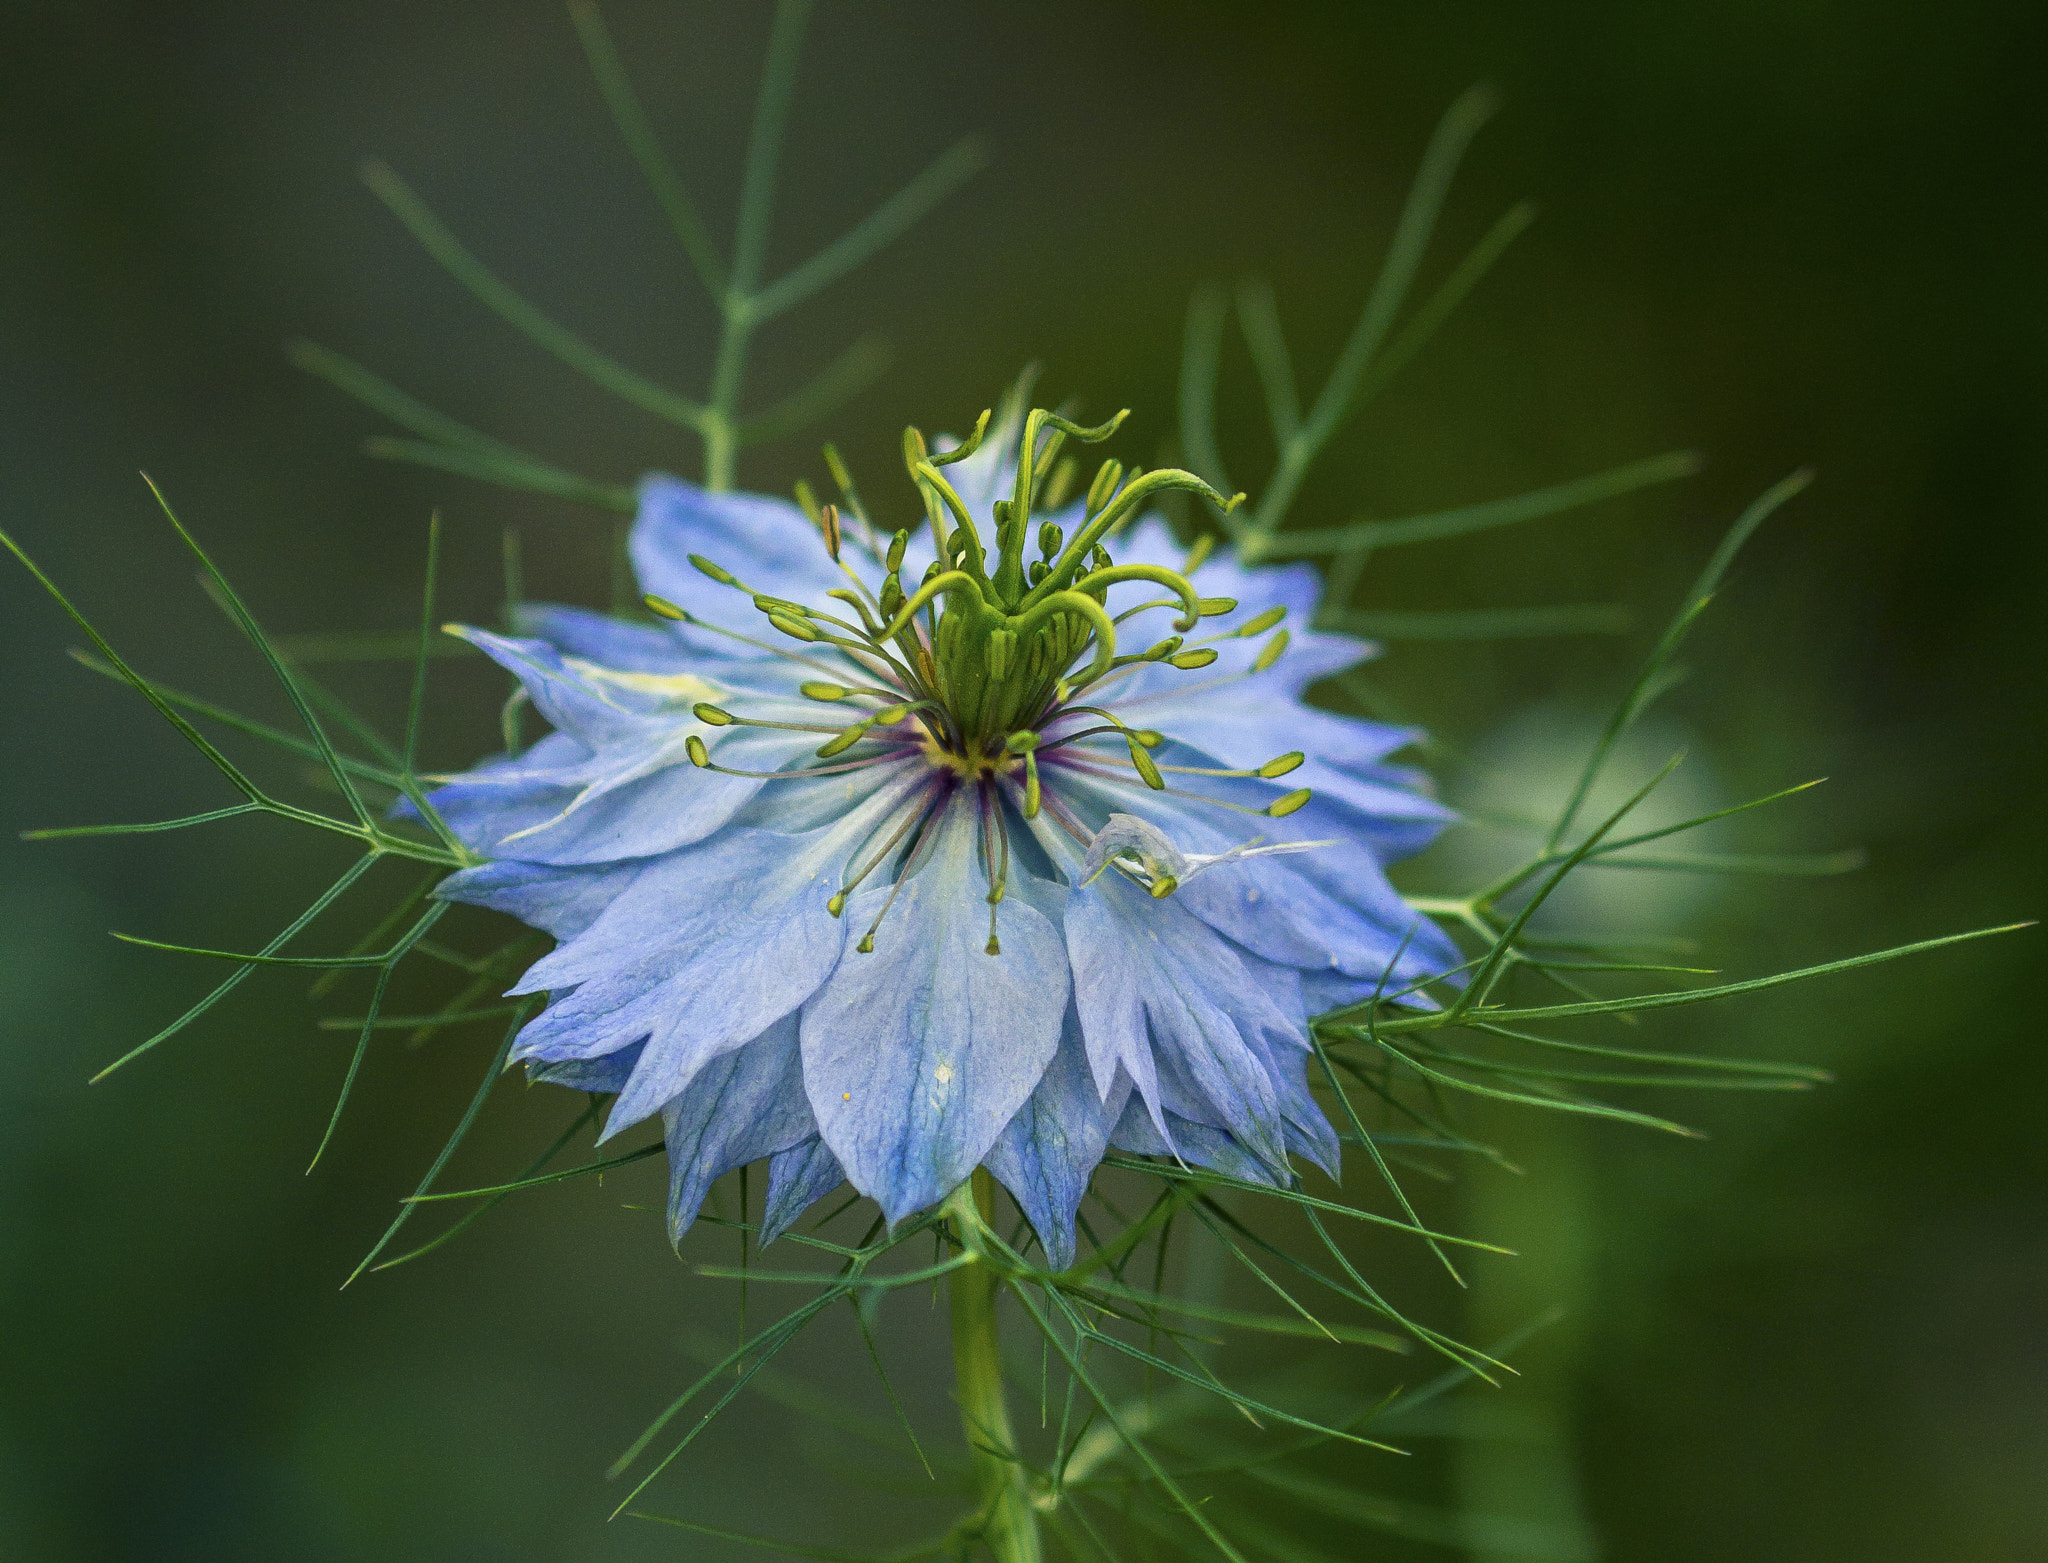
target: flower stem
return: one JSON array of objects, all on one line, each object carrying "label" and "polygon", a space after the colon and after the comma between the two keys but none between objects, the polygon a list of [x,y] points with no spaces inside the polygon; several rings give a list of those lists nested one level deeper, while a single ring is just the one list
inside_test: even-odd
[{"label": "flower stem", "polygon": [[[1040,1563],[1043,1557],[1025,1469],[1015,1457],[1016,1443],[1005,1393],[995,1307],[999,1275],[986,1263],[971,1263],[951,1272],[948,1281],[956,1386],[976,1489],[982,1501],[982,1536],[998,1563]],[[964,1188],[955,1199],[971,1198],[984,1226],[993,1217],[994,1183],[985,1169],[975,1169],[970,1194]],[[955,1218],[961,1241],[972,1252],[976,1247],[964,1221]]]}]

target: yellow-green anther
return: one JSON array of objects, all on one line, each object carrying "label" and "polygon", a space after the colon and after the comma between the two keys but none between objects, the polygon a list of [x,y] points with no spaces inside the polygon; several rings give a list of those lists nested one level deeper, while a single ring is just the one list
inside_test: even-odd
[{"label": "yellow-green anther", "polygon": [[909,716],[912,707],[907,703],[902,703],[879,709],[871,718],[867,719],[869,723],[879,726],[892,726],[902,722]]},{"label": "yellow-green anther", "polygon": [[851,747],[865,735],[869,723],[865,721],[855,724],[829,739],[814,752],[818,758],[831,758]]},{"label": "yellow-green anther", "polygon": [[900,529],[894,535],[886,553],[885,564],[887,570],[892,574],[901,568],[909,538],[909,532]]},{"label": "yellow-green anther", "polygon": [[1162,874],[1155,878],[1150,887],[1150,895],[1155,899],[1164,899],[1169,896],[1178,888],[1179,880],[1171,874]]},{"label": "yellow-green anther", "polygon": [[829,556],[836,563],[840,558],[842,535],[839,511],[836,505],[827,503],[820,508],[816,518],[823,534]]},{"label": "yellow-green anther", "polygon": [[1312,797],[1311,789],[1303,788],[1289,793],[1269,804],[1264,812],[1270,817],[1277,818],[1288,816],[1302,808]]},{"label": "yellow-green anther", "polygon": [[1165,787],[1164,779],[1144,746],[1134,733],[1128,736],[1128,748],[1134,765],[1149,788],[1163,791]]},{"label": "yellow-green anther", "polygon": [[1238,628],[1234,633],[1240,637],[1248,637],[1260,634],[1276,625],[1286,616],[1287,609],[1283,604],[1264,611]]},{"label": "yellow-green anther", "polygon": [[686,751],[692,764],[699,768],[707,768],[710,764],[709,752],[701,737],[693,734],[686,739]]},{"label": "yellow-green anther", "polygon": [[709,725],[718,726],[732,725],[734,719],[731,714],[716,706],[707,702],[697,702],[692,709],[697,719]]},{"label": "yellow-green anther", "polygon": [[1108,505],[1121,480],[1124,468],[1122,463],[1114,459],[1108,459],[1103,463],[1091,485],[1086,500],[1085,513],[1092,518]]},{"label": "yellow-green anther", "polygon": [[770,613],[769,623],[785,634],[803,641],[814,642],[819,639],[819,634],[812,626],[802,620],[789,617],[780,613]]},{"label": "yellow-green anther", "polygon": [[856,947],[857,953],[867,954],[874,953],[874,940],[873,933],[868,933],[861,938]]},{"label": "yellow-green anther", "polygon": [[807,481],[800,479],[794,484],[794,495],[800,508],[813,525],[819,524],[820,514],[820,507],[815,495]]},{"label": "yellow-green anther", "polygon": [[1165,741],[1163,734],[1156,730],[1146,729],[1134,729],[1129,735],[1148,749],[1155,748]]},{"label": "yellow-green anther", "polygon": [[855,486],[849,471],[835,445],[828,442],[822,448],[822,454],[835,483],[843,493],[851,493]]},{"label": "yellow-green anther", "polygon": [[672,621],[687,621],[689,616],[685,610],[664,598],[651,594],[645,594],[642,600],[645,607],[657,616]]},{"label": "yellow-green anther", "polygon": [[999,942],[996,935],[992,933],[985,947],[985,954],[992,956],[999,956],[1001,952]]},{"label": "yellow-green anther", "polygon": [[1291,640],[1291,632],[1282,628],[1259,653],[1252,666],[1252,672],[1264,672],[1275,664],[1286,650]]},{"label": "yellow-green anther", "polygon": [[921,584],[928,584],[940,574],[943,568],[940,562],[936,559],[926,567],[927,569],[921,579]]},{"label": "yellow-green anther", "polygon": [[878,604],[882,613],[885,618],[892,617],[903,601],[904,594],[900,583],[893,573],[885,581],[878,595]]},{"label": "yellow-green anther", "polygon": [[1179,651],[1183,643],[1183,636],[1171,636],[1157,643],[1142,654],[1145,660],[1154,661],[1162,661],[1172,656]]},{"label": "yellow-green anther", "polygon": [[828,899],[827,908],[828,914],[835,918],[839,917],[843,912],[847,902],[847,895],[842,891],[835,894]]},{"label": "yellow-green anther", "polygon": [[789,600],[758,593],[753,596],[753,604],[761,612],[795,618],[808,618],[809,610],[802,605]]},{"label": "yellow-green anther", "polygon": [[694,552],[687,556],[690,563],[703,574],[724,585],[736,586],[740,584],[734,575]]},{"label": "yellow-green anther", "polygon": [[1040,780],[1034,751],[1027,751],[1024,756],[1026,775],[1023,812],[1026,819],[1035,819],[1040,811],[1042,797]]},{"label": "yellow-green anther", "polygon": [[1025,755],[1033,753],[1040,743],[1040,737],[1036,732],[1028,729],[1012,732],[1005,741],[1006,751],[1014,755]]},{"label": "yellow-green anther", "polygon": [[1182,573],[1190,575],[1204,563],[1213,550],[1216,540],[1214,534],[1205,533],[1197,539],[1190,549],[1182,568]]},{"label": "yellow-green anther", "polygon": [[1226,597],[1207,597],[1198,600],[1200,615],[1205,618],[1222,616],[1235,611],[1238,605],[1237,599]]},{"label": "yellow-green anther", "polygon": [[1039,528],[1038,539],[1041,553],[1047,561],[1057,555],[1064,541],[1063,527],[1051,522],[1046,522]]},{"label": "yellow-green anther", "polygon": [[1272,759],[1258,768],[1257,775],[1267,779],[1274,779],[1290,773],[1304,763],[1305,756],[1301,751],[1295,751]]},{"label": "yellow-green anther", "polygon": [[799,686],[800,692],[808,698],[821,701],[838,701],[847,698],[850,691],[843,687],[835,684],[821,681],[804,681]]},{"label": "yellow-green anther", "polygon": [[1171,665],[1184,670],[1198,669],[1209,665],[1217,660],[1217,652],[1210,648],[1197,648],[1178,653],[1166,659]]},{"label": "yellow-green anther", "polygon": [[1041,583],[1050,573],[1050,566],[1044,560],[1032,562],[1029,568],[1028,573],[1029,584],[1034,587]]}]

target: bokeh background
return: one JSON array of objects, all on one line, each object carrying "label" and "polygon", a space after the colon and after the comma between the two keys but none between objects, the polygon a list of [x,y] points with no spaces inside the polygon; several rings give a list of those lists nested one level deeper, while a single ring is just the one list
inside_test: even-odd
[{"label": "bokeh background", "polygon": [[[770,269],[807,254],[963,132],[986,133],[994,166],[874,265],[767,331],[754,384],[784,390],[864,330],[891,338],[896,369],[823,427],[883,492],[902,423],[959,427],[1028,359],[1092,411],[1134,406],[1126,454],[1148,462],[1169,435],[1184,301],[1198,281],[1268,276],[1311,386],[1355,313],[1424,137],[1449,98],[1482,77],[1506,95],[1452,196],[1435,271],[1519,197],[1543,216],[1434,345],[1336,444],[1300,512],[1322,524],[1481,500],[1681,446],[1707,457],[1697,480],[1520,529],[1380,556],[1355,599],[1376,609],[1620,601],[1638,615],[1628,636],[1390,647],[1380,687],[1437,732],[1451,795],[1501,808],[1539,805],[1735,509],[1798,464],[1820,482],[1760,536],[1692,648],[1692,674],[1631,764],[1689,745],[1692,796],[1733,799],[1824,774],[1829,785],[1722,839],[1740,849],[1867,848],[1870,866],[1846,878],[1714,882],[1609,874],[1576,909],[1584,921],[1684,933],[1739,976],[2042,912],[2045,304],[2040,9],[2016,4],[985,4],[823,4],[808,45]],[[743,1554],[605,1514],[604,1465],[734,1321],[731,1292],[674,1260],[632,1177],[527,1196],[431,1259],[337,1290],[457,1115],[492,1042],[478,1033],[376,1052],[328,1160],[304,1177],[351,1040],[319,1029],[300,980],[262,977],[176,1043],[90,1090],[87,1075],[189,1003],[217,973],[108,941],[109,928],[249,948],[299,907],[336,866],[318,844],[262,824],[118,841],[21,844],[18,828],[172,816],[224,802],[223,787],[136,699],[64,658],[78,635],[12,565],[0,572],[0,652],[10,704],[0,795],[0,1556],[30,1560],[602,1560]],[[534,594],[602,602],[613,533],[606,517],[362,456],[377,419],[285,363],[286,338],[323,340],[466,420],[608,480],[698,462],[692,444],[582,384],[473,305],[355,182],[359,156],[387,157],[501,273],[637,368],[701,391],[712,320],[623,152],[556,5],[11,2],[0,27],[0,517],[147,671],[276,717],[281,703],[196,585],[135,472],[154,474],[276,631],[406,627],[428,510],[447,518],[449,612],[492,614],[501,529],[521,529]],[[1987,1561],[2048,1557],[2048,1246],[2038,934],[2024,934],[1658,1023],[1656,1042],[1826,1064],[1840,1080],[1809,1096],[1663,1101],[1711,1134],[1692,1144],[1605,1125],[1480,1119],[1524,1164],[1432,1195],[1431,1213],[1522,1249],[1457,1298],[1391,1248],[1383,1265],[1421,1312],[1481,1339],[1561,1303],[1512,1390],[1460,1401],[1459,1441],[1347,1466],[1361,1485],[1518,1519],[1447,1547],[1388,1541],[1385,1557]],[[767,7],[618,0],[607,11],[656,121],[717,228],[729,219]],[[915,1535],[932,1501],[875,1480],[821,1481],[785,1410],[750,1400],[665,1483],[668,1509],[848,1546]],[[558,1094],[506,1088],[458,1165],[459,1183],[503,1177],[567,1120]],[[476,665],[444,662],[428,759],[451,767],[490,747],[499,686]],[[920,1303],[885,1331],[923,1424],[943,1438],[950,1413]],[[1264,468],[1263,424],[1240,349],[1226,366],[1224,437],[1239,472]],[[823,471],[807,438],[749,453],[742,480],[772,490]],[[879,1405],[844,1340],[825,1338],[800,1371]],[[403,674],[369,667],[336,680],[388,718]],[[1416,866],[1418,889],[1467,870],[1482,844]]]}]

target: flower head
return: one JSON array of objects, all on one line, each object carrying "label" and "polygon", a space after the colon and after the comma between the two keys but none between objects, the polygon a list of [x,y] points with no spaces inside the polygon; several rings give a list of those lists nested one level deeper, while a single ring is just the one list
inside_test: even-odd
[{"label": "flower head", "polygon": [[555,731],[529,749],[449,780],[434,800],[486,863],[444,882],[443,897],[509,911],[558,940],[513,991],[551,997],[516,1046],[536,1077],[615,1097],[606,1134],[661,1114],[671,1166],[670,1229],[680,1238],[715,1177],[768,1157],[766,1241],[844,1178],[895,1220],[940,1201],[982,1164],[1017,1197],[1055,1267],[1072,1262],[1075,1208],[1110,1146],[1286,1184],[1293,1153],[1335,1170],[1337,1139],[1307,1090],[1308,1014],[1442,972],[1457,956],[1388,886],[1382,865],[1426,845],[1448,816],[1390,756],[1416,735],[1307,707],[1305,686],[1368,655],[1368,644],[1307,628],[1319,583],[1309,567],[1253,570],[1178,544],[1145,502],[1164,488],[1206,488],[1189,474],[1104,466],[1084,499],[1046,513],[1044,490],[1061,445],[1108,435],[1037,410],[935,455],[913,429],[904,443],[930,525],[886,539],[772,497],[713,493],[667,476],[646,479],[630,550],[658,623],[632,624],[571,608],[528,605],[521,638],[457,629],[516,675]]}]

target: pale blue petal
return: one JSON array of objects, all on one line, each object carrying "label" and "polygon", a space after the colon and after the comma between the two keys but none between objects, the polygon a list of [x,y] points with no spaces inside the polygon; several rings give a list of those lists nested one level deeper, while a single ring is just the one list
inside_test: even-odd
[{"label": "pale blue petal", "polygon": [[578,607],[537,602],[516,603],[511,616],[518,635],[548,642],[563,654],[613,669],[658,674],[685,672],[704,656],[756,655],[752,649],[724,637],[692,630],[686,624],[632,622]]},{"label": "pale blue petal", "polygon": [[[936,832],[920,865],[903,882],[868,955],[850,952],[802,1013],[805,1082],[823,1134],[856,1188],[878,1201],[891,1223],[941,1200],[973,1170],[1032,1091],[1056,1050],[1068,996],[1067,960],[1056,925],[1034,901],[1057,913],[1058,887],[1023,876],[1014,863],[1009,893],[997,911],[1002,953],[985,954],[990,915],[980,866],[977,791],[963,786],[928,829]],[[878,888],[856,898],[844,915],[863,929],[881,909],[890,891]]]},{"label": "pale blue petal", "polygon": [[[1355,821],[1315,803],[1284,819],[1250,818],[1201,801],[1087,773],[1054,759],[1039,764],[1044,785],[1092,830],[1114,812],[1128,812],[1155,824],[1187,852],[1220,853],[1258,835],[1268,841],[1332,840],[1334,844],[1311,851],[1241,860],[1186,881],[1169,899],[1247,950],[1283,965],[1377,978],[1408,934],[1397,977],[1436,972],[1458,963],[1455,949],[1436,926],[1412,911],[1388,883],[1374,853],[1351,835]],[[1204,792],[1228,799],[1241,784],[1214,778],[1196,778]],[[1159,752],[1164,764],[1198,752],[1168,745]],[[1237,801],[1264,800],[1262,792],[1240,791]]]},{"label": "pale blue petal", "polygon": [[661,1109],[670,1168],[668,1216],[671,1240],[678,1243],[693,1221],[712,1182],[729,1171],[797,1144],[816,1132],[803,1089],[794,1017],[779,1023],[761,1037],[720,1057],[701,1071],[684,1092]]},{"label": "pale blue petal", "polygon": [[612,1110],[606,1137],[646,1117],[681,1090],[710,1059],[749,1040],[808,999],[837,964],[847,937],[847,920],[833,918],[827,908],[853,855],[929,786],[915,775],[878,791],[832,826],[801,837],[737,828],[648,864],[588,930],[530,967],[514,991],[529,993],[575,988],[522,1034],[516,1056],[589,1056],[593,1049],[611,1050],[632,1033],[651,1037],[634,1075]]},{"label": "pale blue petal", "polygon": [[630,863],[590,867],[560,867],[504,859],[452,874],[435,886],[434,898],[506,913],[560,941],[571,939],[587,928],[634,878],[641,865]]},{"label": "pale blue petal", "polygon": [[1070,1005],[1056,1055],[1025,1104],[1010,1121],[985,1159],[988,1169],[1008,1189],[1032,1224],[1052,1270],[1066,1270],[1075,1259],[1075,1215],[1131,1086],[1123,1079],[1106,1104],[1092,1077],[1076,1011]]},{"label": "pale blue petal", "polygon": [[814,1134],[798,1144],[777,1152],[770,1160],[768,1183],[758,1241],[763,1248],[785,1233],[815,1203],[838,1188],[846,1180],[838,1162],[820,1136]]},{"label": "pale blue petal", "polygon": [[[1080,1017],[1097,1086],[1113,1080],[1119,1067],[1144,1090],[1176,1071],[1192,1095],[1211,1105],[1214,1113],[1191,1113],[1229,1130],[1257,1156],[1284,1162],[1284,1137],[1272,1082],[1261,1056],[1247,1043],[1247,1034],[1286,1024],[1228,940],[1177,903],[1178,895],[1159,901],[1112,870],[1069,894],[1064,926]],[[1163,1097],[1163,1083],[1147,1104],[1157,1107]]]},{"label": "pale blue petal", "polygon": [[1157,1157],[1206,1168],[1243,1181],[1282,1187],[1288,1186],[1292,1180],[1250,1154],[1228,1132],[1167,1113],[1165,1134],[1156,1124],[1133,1092],[1112,1135],[1111,1146],[1131,1154]]},{"label": "pale blue petal", "polygon": [[638,1057],[640,1047],[636,1044],[619,1052],[598,1058],[528,1063],[527,1068],[529,1083],[559,1085],[591,1094],[611,1094],[621,1089]]},{"label": "pale blue petal", "polygon": [[806,604],[820,602],[826,592],[847,582],[828,556],[820,533],[791,501],[758,494],[713,493],[687,481],[653,473],[641,481],[639,513],[629,538],[629,550],[641,589],[679,605],[698,617],[752,634],[766,625],[744,593],[713,581],[689,563],[689,554],[702,556],[745,582],[753,591]]}]

